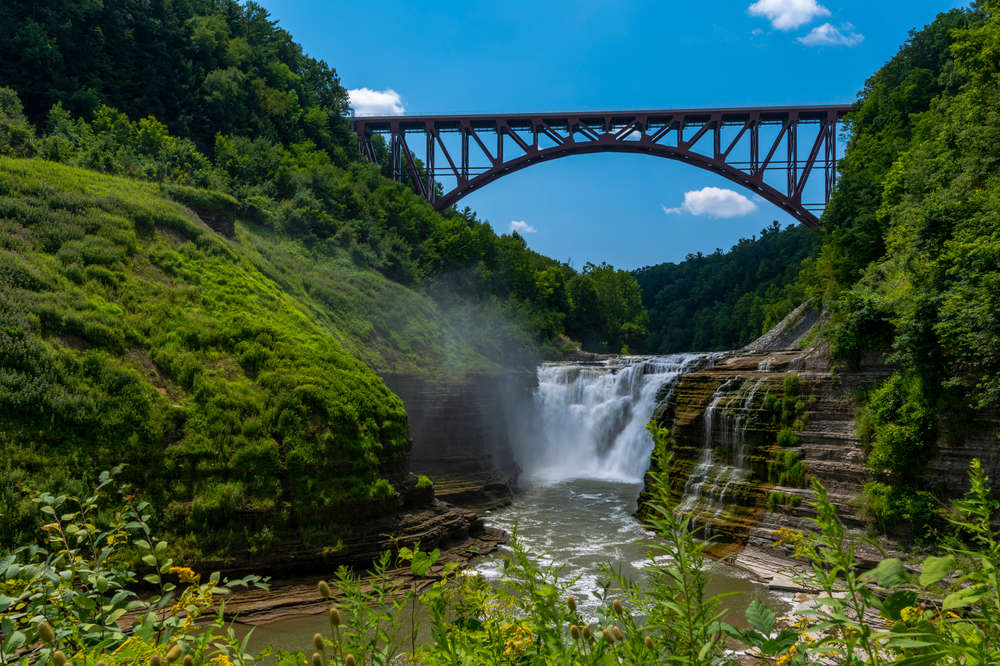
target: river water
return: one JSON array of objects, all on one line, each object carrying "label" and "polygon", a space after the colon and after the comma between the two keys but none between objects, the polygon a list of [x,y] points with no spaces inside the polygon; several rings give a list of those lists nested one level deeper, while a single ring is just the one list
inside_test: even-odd
[{"label": "river water", "polygon": [[[663,357],[624,357],[588,364],[558,363],[540,365],[532,412],[524,416],[519,441],[513,442],[514,456],[522,470],[519,493],[510,506],[487,515],[486,524],[517,534],[529,552],[534,553],[541,564],[563,564],[562,576],[575,580],[571,588],[584,615],[594,616],[602,588],[601,563],[609,563],[637,581],[642,579],[648,548],[642,544],[657,540],[632,516],[653,445],[646,427],[656,407],[669,393],[676,378],[693,367],[713,360],[708,354],[682,354]],[[729,623],[741,625],[744,611],[751,600],[758,599],[776,611],[787,609],[788,601],[756,583],[738,569],[713,562],[710,593],[733,593],[723,601]],[[324,616],[296,619],[257,628],[253,644],[262,647],[271,642],[278,649],[307,649],[313,632],[324,628]],[[502,569],[499,558],[488,558],[476,567],[487,578],[500,577]]]},{"label": "river water", "polygon": [[[566,578],[578,577],[572,589],[584,611],[594,612],[602,586],[601,563],[609,563],[634,579],[641,580],[649,548],[643,544],[658,540],[632,516],[654,444],[646,428],[659,404],[667,398],[677,378],[686,371],[714,360],[714,354],[679,354],[661,357],[621,357],[592,364],[556,363],[540,365],[531,427],[515,445],[515,456],[523,472],[520,484],[525,487],[510,506],[487,517],[487,524],[513,533],[515,529],[526,547],[544,563],[563,563]],[[740,624],[749,601],[756,599],[779,611],[789,603],[753,581],[741,570],[714,562],[710,593],[733,593],[724,602],[731,623]],[[500,576],[499,562],[490,559],[478,568],[487,577]]]}]

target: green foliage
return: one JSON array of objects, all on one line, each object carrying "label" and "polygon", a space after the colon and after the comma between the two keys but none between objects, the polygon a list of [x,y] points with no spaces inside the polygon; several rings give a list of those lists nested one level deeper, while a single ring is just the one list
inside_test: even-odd
[{"label": "green foliage", "polygon": [[[814,482],[817,533],[803,534],[784,529],[784,540],[793,544],[797,556],[806,560],[811,568],[800,582],[823,591],[804,615],[810,639],[797,644],[789,664],[805,664],[809,657],[824,655],[840,664],[983,664],[995,662],[1000,654],[1000,573],[1000,545],[992,526],[997,508],[978,460],[970,464],[970,489],[963,500],[957,501],[947,519],[961,537],[942,554],[925,557],[915,577],[899,559],[885,558],[873,569],[859,574],[858,544],[848,536],[822,486]],[[875,627],[864,618],[876,612],[887,621],[887,626]],[[867,545],[878,548],[876,540]]]},{"label": "green foliage", "polygon": [[0,155],[6,155],[16,157],[30,157],[35,153],[34,141],[34,129],[29,123],[23,111],[21,101],[13,89],[0,86]]},{"label": "green foliage", "polygon": [[[215,596],[228,594],[232,587],[266,587],[258,576],[250,576],[234,581],[223,580],[215,572],[204,582],[189,567],[176,567],[168,555],[168,544],[153,537],[149,524],[153,508],[113,490],[120,481],[121,466],[109,472],[102,472],[92,495],[82,498],[23,489],[34,510],[46,524],[41,528],[42,541],[22,546],[0,560],[0,663],[60,664],[60,655],[95,654],[115,655],[111,663],[134,662],[175,648],[202,663],[224,654],[242,665],[249,660],[217,604]],[[140,574],[131,569],[137,564],[147,588],[140,596]]]},{"label": "green foliage", "polygon": [[[362,517],[392,508],[395,492],[380,470],[396,468],[406,455],[408,439],[403,405],[370,370],[347,353],[318,316],[262,273],[234,246],[219,239],[185,208],[163,197],[160,187],[47,163],[4,159],[0,165],[0,221],[4,230],[0,256],[0,310],[0,478],[42,484],[52,492],[71,489],[102,467],[126,462],[126,477],[165,510],[159,527],[187,557],[204,557],[248,549],[271,549],[282,540],[335,543]],[[3,497],[0,543],[17,544],[34,529],[19,500]],[[193,207],[233,205],[224,194],[182,192]]]},{"label": "green foliage", "polygon": [[566,288],[568,292],[570,309],[566,326],[567,333],[581,340],[586,348],[623,353],[642,345],[646,336],[645,322],[646,316],[641,300],[639,284],[632,274],[605,263],[597,265],[588,262],[580,273],[569,278]]},{"label": "green foliage", "polygon": [[897,372],[870,394],[859,416],[859,433],[869,446],[868,464],[879,477],[891,482],[910,482],[914,481],[933,451],[933,445],[936,433],[936,415],[925,379],[914,373],[905,374]]},{"label": "green foliage", "polygon": [[[407,657],[420,664],[642,664],[733,665],[740,649],[748,656],[793,666],[830,662],[852,666],[995,663],[1000,653],[1000,542],[993,528],[998,505],[978,461],[970,465],[970,489],[947,516],[957,536],[943,552],[925,558],[914,574],[897,558],[886,558],[864,571],[857,542],[843,526],[822,485],[814,481],[815,532],[779,531],[807,567],[799,582],[818,592],[795,624],[779,627],[775,613],[756,600],[746,610],[747,629],[738,629],[724,622],[719,597],[706,594],[710,566],[703,555],[708,542],[698,539],[689,517],[675,512],[667,481],[657,481],[653,524],[664,538],[650,546],[647,581],[641,585],[621,577],[609,563],[604,569],[608,581],[596,619],[582,617],[557,564],[541,568],[513,535],[510,553],[503,555],[503,577],[494,583],[460,573],[455,562],[439,568],[440,551],[401,548],[396,563],[410,570],[410,586],[387,574],[394,559],[386,552],[363,578],[342,567],[331,585],[322,580],[317,587],[328,603],[329,632],[317,633],[307,652],[276,654],[278,664],[320,663],[389,665]],[[197,665],[224,657],[240,665],[253,661],[215,610],[213,595],[229,591],[215,574],[203,585],[195,572],[164,559],[169,547],[150,536],[148,506],[100,502],[116,478],[104,473],[97,494],[84,500],[33,493],[34,506],[46,516],[45,543],[0,559],[0,663],[58,663],[69,650],[80,663],[148,663],[154,654],[172,661],[186,652]],[[140,555],[155,594],[143,600],[132,591],[137,576],[122,564],[135,548]],[[125,608],[135,612],[131,637],[109,617],[123,618]],[[431,641],[417,645],[418,616],[430,630]],[[261,584],[251,576],[234,584]],[[210,619],[208,624],[192,624],[191,617]],[[182,585],[165,580],[176,574]]]},{"label": "green foliage", "polygon": [[778,657],[788,652],[799,640],[799,633],[795,627],[785,627],[775,633],[776,617],[774,613],[758,600],[754,599],[748,606],[745,615],[750,628],[742,630],[726,625],[725,630],[732,638],[741,642],[761,657],[769,658]]},{"label": "green foliage", "polygon": [[425,475],[420,474],[417,479],[416,487],[421,489],[426,488],[433,488],[433,483],[430,478]]},{"label": "green foliage", "polygon": [[79,115],[88,115],[103,104],[119,110],[133,118],[156,116],[176,135],[188,137],[204,151],[211,147],[217,134],[259,136],[286,144],[310,141],[343,163],[354,148],[346,120],[347,94],[334,71],[323,62],[305,56],[297,43],[256,3],[240,3],[235,0],[132,4],[61,0],[41,8],[28,1],[14,0],[5,4],[5,19],[0,26],[0,80],[20,92],[29,118],[38,124],[57,102]]},{"label": "green foliage", "polygon": [[946,532],[946,525],[940,510],[940,502],[933,493],[914,483],[888,483],[883,481],[871,480],[864,484],[865,512],[883,532],[896,528],[905,528],[916,542],[926,544],[935,544]]},{"label": "green foliage", "polygon": [[642,292],[642,301],[649,312],[649,336],[644,348],[655,353],[732,349],[746,344],[774,326],[789,312],[805,300],[803,280],[795,280],[805,261],[816,253],[819,243],[818,235],[801,225],[782,230],[776,221],[769,227],[762,229],[759,238],[742,239],[725,254],[720,249],[710,255],[689,255],[684,261],[642,268],[634,272]]},{"label": "green foliage", "polygon": [[[567,331],[584,341],[589,348],[603,352],[634,348],[645,338],[645,316],[634,277],[607,265],[587,265],[582,273],[529,250],[518,234],[500,236],[468,209],[439,214],[411,189],[380,177],[375,166],[336,158],[330,147],[311,140],[285,144],[271,136],[214,135],[213,159],[206,157],[192,140],[171,135],[166,125],[151,116],[135,121],[119,111],[103,105],[96,108],[90,121],[74,118],[58,103],[49,113],[45,133],[28,146],[47,159],[110,173],[160,182],[163,194],[188,206],[211,225],[220,218],[229,229],[238,215],[257,223],[256,233],[270,234],[285,246],[293,238],[304,247],[294,251],[326,260],[346,257],[358,268],[376,270],[391,281],[427,292],[455,321],[454,326],[475,352],[495,361],[523,360],[544,353],[556,353],[553,342]],[[110,279],[96,269],[90,271],[97,280]],[[17,97],[8,91],[11,105],[19,109]],[[330,281],[320,269],[316,281]],[[452,357],[465,353],[448,350]]]},{"label": "green foliage", "polygon": [[767,461],[767,483],[775,485],[793,487],[800,487],[805,486],[808,476],[808,469],[804,462],[800,460],[799,453],[794,450],[776,448],[772,453],[772,458]]},{"label": "green foliage", "polygon": [[860,431],[870,445],[869,462],[880,486],[868,496],[880,504],[874,512],[890,522],[913,522],[911,509],[927,503],[917,492],[917,479],[934,450],[939,421],[964,434],[979,414],[1000,408],[1000,357],[991,352],[1000,344],[1000,234],[1000,119],[999,64],[994,54],[1000,34],[1000,18],[996,2],[982,2],[969,9],[948,11],[910,38],[897,55],[870,79],[849,121],[852,132],[838,187],[823,218],[828,231],[815,269],[816,283],[834,314],[826,331],[835,360],[853,369],[865,360],[886,359],[894,371],[890,380],[870,393],[860,415]]},{"label": "green foliage", "polygon": [[801,502],[801,498],[797,495],[790,494],[780,491],[769,491],[767,500],[769,511],[774,512],[776,508],[792,508],[798,506]]}]

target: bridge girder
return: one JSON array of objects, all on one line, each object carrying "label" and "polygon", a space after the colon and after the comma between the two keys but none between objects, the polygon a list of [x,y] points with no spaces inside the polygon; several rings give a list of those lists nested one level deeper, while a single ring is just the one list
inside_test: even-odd
[{"label": "bridge girder", "polygon": [[[812,229],[821,228],[815,211],[827,204],[836,182],[837,123],[852,107],[845,105],[818,106],[535,114],[356,117],[352,121],[361,154],[370,161],[377,161],[373,137],[382,134],[389,148],[391,178],[399,182],[410,182],[438,211],[449,207],[464,196],[497,179],[531,165],[571,155],[604,152],[647,154],[682,161],[718,174],[766,199]],[[823,171],[823,202],[803,203],[803,195],[812,175]],[[765,182],[765,176],[776,171],[785,171],[781,185]],[[437,192],[438,177],[453,179],[455,185],[443,192]],[[450,149],[442,137],[456,132],[459,144]],[[411,150],[411,145],[423,147],[423,161]],[[799,136],[808,133],[806,143],[800,147]]]}]

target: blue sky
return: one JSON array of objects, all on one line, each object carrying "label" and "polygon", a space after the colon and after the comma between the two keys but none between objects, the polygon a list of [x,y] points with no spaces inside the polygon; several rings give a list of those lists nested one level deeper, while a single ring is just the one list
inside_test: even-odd
[{"label": "blue sky", "polygon": [[[527,112],[851,103],[869,75],[895,54],[911,29],[924,26],[939,12],[969,4],[944,0],[702,0],[698,2],[621,2],[585,0],[570,3],[508,2],[330,2],[326,0],[258,0],[307,52],[335,68],[361,110],[414,114]],[[533,249],[579,267],[587,261],[605,261],[626,269],[682,259],[688,253],[728,249],[738,238],[754,234],[775,219],[785,225],[794,221],[774,206],[703,170],[662,158],[608,153],[570,157],[537,165],[505,177],[465,197],[458,206],[469,205],[503,234],[516,225]]]}]

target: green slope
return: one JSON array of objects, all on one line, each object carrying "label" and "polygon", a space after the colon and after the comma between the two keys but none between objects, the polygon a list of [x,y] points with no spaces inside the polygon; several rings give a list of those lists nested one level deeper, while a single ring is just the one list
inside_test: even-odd
[{"label": "green slope", "polygon": [[[489,368],[489,363],[458,338],[428,299],[342,258],[311,255],[296,242],[240,224],[232,242],[214,233],[190,210],[166,197],[162,187],[37,160],[0,159],[0,514],[0,538],[4,543],[23,542],[26,523],[16,481],[75,491],[99,471],[124,461],[129,482],[162,509],[161,526],[195,558],[249,550],[262,554],[288,538],[334,546],[355,521],[395,506],[392,483],[403,477],[408,440],[405,412],[400,402],[355,354],[382,370],[425,371],[446,358],[462,369]],[[223,209],[235,206],[226,196],[200,192],[198,197]]]}]

